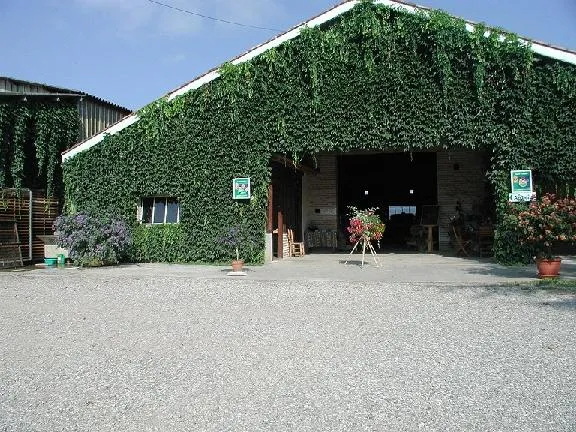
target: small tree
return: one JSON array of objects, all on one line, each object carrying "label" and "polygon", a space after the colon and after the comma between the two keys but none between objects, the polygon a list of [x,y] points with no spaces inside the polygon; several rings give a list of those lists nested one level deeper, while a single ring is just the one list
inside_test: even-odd
[{"label": "small tree", "polygon": [[235,251],[236,259],[238,261],[240,261],[240,257],[239,250],[240,246],[245,240],[240,226],[235,226],[230,228],[218,239],[219,243],[231,248]]}]

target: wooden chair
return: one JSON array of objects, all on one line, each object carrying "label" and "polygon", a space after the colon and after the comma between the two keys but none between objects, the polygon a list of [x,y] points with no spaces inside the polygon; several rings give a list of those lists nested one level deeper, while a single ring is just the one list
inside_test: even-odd
[{"label": "wooden chair", "polygon": [[297,257],[304,256],[305,254],[305,249],[304,242],[295,242],[294,239],[294,234],[292,229],[288,229],[287,231],[288,235],[287,238],[288,236],[289,253],[291,257]]},{"label": "wooden chair", "polygon": [[478,252],[480,257],[485,256],[493,256],[493,251],[494,231],[492,226],[488,225],[483,225],[478,227],[477,235],[478,247]]},{"label": "wooden chair", "polygon": [[455,244],[454,245],[456,249],[456,256],[469,256],[469,250],[471,246],[472,242],[471,240],[464,240],[460,229],[453,225],[452,227],[454,235]]}]

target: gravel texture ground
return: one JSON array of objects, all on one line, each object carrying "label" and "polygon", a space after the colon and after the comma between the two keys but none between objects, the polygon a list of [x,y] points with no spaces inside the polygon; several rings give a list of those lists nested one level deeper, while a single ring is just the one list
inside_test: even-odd
[{"label": "gravel texture ground", "polygon": [[523,289],[518,286],[481,286],[451,284],[330,281],[274,281],[219,277],[207,278],[163,271],[159,266],[153,274],[92,271],[0,273],[0,431],[507,431],[576,431],[576,298],[573,294]]}]

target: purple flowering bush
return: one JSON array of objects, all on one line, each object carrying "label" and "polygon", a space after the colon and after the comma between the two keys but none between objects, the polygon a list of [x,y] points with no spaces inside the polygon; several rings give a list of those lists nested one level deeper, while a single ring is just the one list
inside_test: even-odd
[{"label": "purple flowering bush", "polygon": [[117,264],[125,258],[132,241],[131,235],[128,227],[124,221],[116,218],[101,219],[82,212],[68,216],[59,216],[55,221],[53,227],[58,246],[68,249],[70,258],[77,264],[81,266],[91,266]]}]

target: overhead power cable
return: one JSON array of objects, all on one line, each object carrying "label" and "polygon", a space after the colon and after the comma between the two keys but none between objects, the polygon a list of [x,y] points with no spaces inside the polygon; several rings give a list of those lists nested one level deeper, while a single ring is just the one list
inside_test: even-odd
[{"label": "overhead power cable", "polygon": [[228,24],[244,27],[270,31],[277,32],[281,32],[284,30],[277,29],[246,24],[241,23],[213,17],[209,16],[199,13],[180,8],[154,0],[147,0],[148,2],[164,7],[180,12],[192,15],[211,20]]}]

